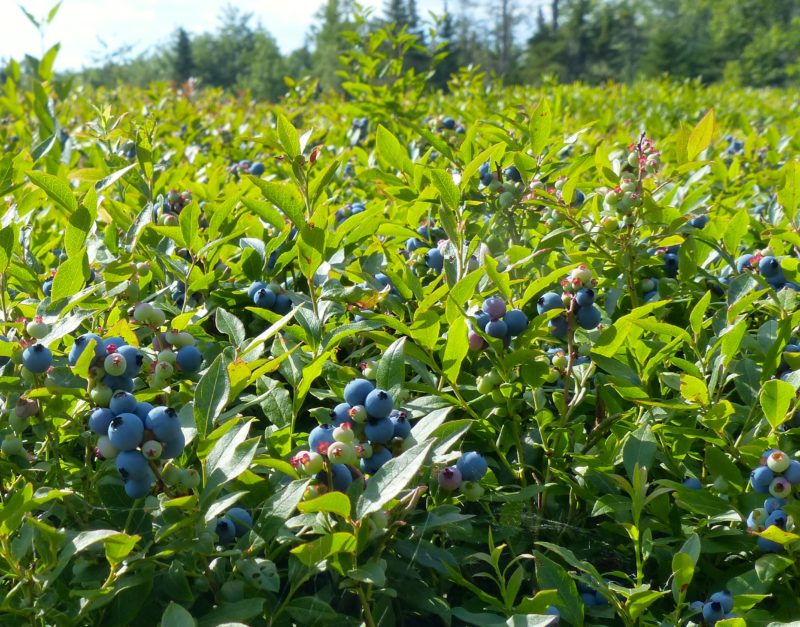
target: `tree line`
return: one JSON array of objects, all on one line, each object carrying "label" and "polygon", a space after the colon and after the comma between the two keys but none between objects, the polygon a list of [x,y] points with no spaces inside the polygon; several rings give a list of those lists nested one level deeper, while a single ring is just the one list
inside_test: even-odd
[{"label": "tree line", "polygon": [[417,42],[404,52],[403,64],[420,72],[431,72],[430,87],[446,90],[449,79],[462,67],[474,66],[508,84],[536,84],[548,81],[599,83],[609,81],[624,82],[667,74],[676,79],[699,79],[704,82],[727,81],[737,85],[784,86],[797,83],[800,70],[800,0],[482,0],[444,0],[438,15],[421,16],[415,0],[386,0],[381,13],[365,14],[353,0],[328,0],[315,16],[302,47],[283,55],[271,33],[250,14],[229,5],[222,13],[216,31],[193,35],[179,28],[171,41],[135,57],[128,48],[108,52],[96,65],[78,73],[76,78],[95,86],[123,83],[144,85],[156,80],[184,81],[193,76],[203,85],[250,92],[253,98],[276,100],[286,91],[285,77],[314,77],[324,90],[339,87],[341,55],[347,52],[354,31],[362,37],[381,27],[414,36]]}]

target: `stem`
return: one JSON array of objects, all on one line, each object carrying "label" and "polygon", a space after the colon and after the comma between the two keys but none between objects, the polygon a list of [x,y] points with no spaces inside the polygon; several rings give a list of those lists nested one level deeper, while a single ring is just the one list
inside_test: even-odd
[{"label": "stem", "polygon": [[364,619],[366,627],[377,627],[371,611],[367,595],[364,590],[362,585],[357,586],[357,591],[362,607]]}]

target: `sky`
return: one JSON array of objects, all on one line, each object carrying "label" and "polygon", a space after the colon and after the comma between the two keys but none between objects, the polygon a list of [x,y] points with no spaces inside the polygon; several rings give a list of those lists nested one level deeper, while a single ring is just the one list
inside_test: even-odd
[{"label": "sky", "polygon": [[[179,26],[192,33],[215,31],[220,11],[230,0],[64,0],[55,18],[45,31],[44,50],[60,41],[61,45],[56,64],[56,70],[77,69],[90,65],[106,51],[118,50],[125,45],[132,45],[134,53],[142,52],[152,45],[165,42]],[[232,3],[243,11],[252,13],[275,38],[284,54],[301,46],[314,14],[326,0],[236,0]],[[22,58],[26,53],[41,57],[42,43],[39,34],[20,9],[21,4],[37,19],[47,14],[56,0],[0,0],[0,58]],[[426,16],[430,10],[440,12],[444,0],[417,0],[420,16]],[[385,0],[361,0],[360,4],[381,13]]]}]

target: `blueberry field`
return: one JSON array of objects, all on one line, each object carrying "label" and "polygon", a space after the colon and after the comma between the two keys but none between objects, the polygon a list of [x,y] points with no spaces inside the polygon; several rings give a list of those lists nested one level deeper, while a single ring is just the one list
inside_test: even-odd
[{"label": "blueberry field", "polygon": [[379,51],[387,35],[379,32],[352,52],[341,97],[298,80],[277,105],[187,84],[91,91],[53,74],[51,52],[26,71],[12,61],[0,92],[0,326],[0,625],[306,626],[779,625],[800,615],[800,420],[797,391],[800,386],[800,175],[797,92],[649,81],[626,86],[495,87],[476,71],[461,70],[446,93],[427,93],[426,78]]}]

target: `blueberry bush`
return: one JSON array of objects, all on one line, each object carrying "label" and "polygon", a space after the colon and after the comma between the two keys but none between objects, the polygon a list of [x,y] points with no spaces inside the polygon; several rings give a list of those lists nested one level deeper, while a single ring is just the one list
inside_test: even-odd
[{"label": "blueberry bush", "polygon": [[555,625],[767,625],[800,618],[800,423],[797,391],[800,386],[800,162],[794,94],[653,82],[625,87],[552,86],[541,90],[487,87],[482,74],[462,69],[447,95],[427,93],[428,76],[405,69],[395,52],[410,44],[402,37],[378,30],[346,53],[345,96],[319,94],[310,83],[293,82],[279,105],[171,85],[89,92],[53,74],[54,49],[23,67],[10,62],[0,98],[0,308],[2,312],[0,452],[0,622],[11,625]]}]

